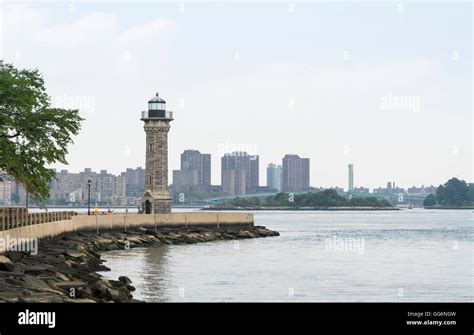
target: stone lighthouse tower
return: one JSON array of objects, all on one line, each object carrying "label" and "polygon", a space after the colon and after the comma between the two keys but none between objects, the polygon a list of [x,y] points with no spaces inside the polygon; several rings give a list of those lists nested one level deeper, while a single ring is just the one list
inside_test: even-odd
[{"label": "stone lighthouse tower", "polygon": [[156,92],[156,96],[148,101],[148,110],[142,112],[141,120],[144,121],[144,128],[146,135],[146,159],[145,182],[145,192],[142,198],[142,207],[145,214],[167,213],[171,212],[171,195],[168,189],[168,132],[170,128],[170,123],[173,119],[173,113],[166,110],[166,103]]}]

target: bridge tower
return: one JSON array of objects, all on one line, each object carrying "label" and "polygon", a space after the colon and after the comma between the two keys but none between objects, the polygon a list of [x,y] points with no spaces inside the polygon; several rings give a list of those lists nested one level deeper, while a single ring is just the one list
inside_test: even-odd
[{"label": "bridge tower", "polygon": [[171,195],[168,188],[168,133],[170,129],[170,123],[173,119],[173,113],[166,110],[166,101],[161,98],[157,92],[156,96],[148,101],[148,110],[142,112],[141,120],[144,121],[144,128],[146,135],[146,157],[145,180],[145,192],[141,200],[143,212],[146,214],[167,213],[171,212]]}]

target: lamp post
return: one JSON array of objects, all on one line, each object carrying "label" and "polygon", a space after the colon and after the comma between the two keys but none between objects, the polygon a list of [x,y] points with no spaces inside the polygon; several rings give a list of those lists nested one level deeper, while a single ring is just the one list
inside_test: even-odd
[{"label": "lamp post", "polygon": [[90,215],[90,204],[91,186],[92,182],[90,178],[87,182],[88,190],[88,215]]}]

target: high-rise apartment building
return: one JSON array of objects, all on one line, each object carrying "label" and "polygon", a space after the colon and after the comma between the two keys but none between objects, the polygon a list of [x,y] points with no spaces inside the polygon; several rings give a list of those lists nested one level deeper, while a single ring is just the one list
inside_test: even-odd
[{"label": "high-rise apartment building", "polygon": [[308,190],[310,186],[310,162],[309,158],[301,158],[297,155],[286,154],[282,160],[282,192],[302,192]]},{"label": "high-rise apartment building", "polygon": [[197,150],[185,150],[181,155],[181,170],[173,170],[173,191],[178,192],[208,191],[211,185],[211,154],[202,154]]},{"label": "high-rise apartment building", "polygon": [[223,171],[222,180],[222,191],[229,194],[236,195],[244,195],[246,192],[246,177],[245,170],[239,170],[229,169]]},{"label": "high-rise apartment building", "polygon": [[121,173],[121,176],[126,178],[126,196],[135,198],[140,197],[144,193],[145,175],[145,170],[140,167],[135,168],[137,169],[127,168],[126,171]]},{"label": "high-rise apartment building", "polygon": [[224,155],[221,159],[221,182],[224,189],[224,182],[226,178],[228,179],[233,174],[226,174],[226,171],[235,171],[234,175],[238,177],[233,178],[238,182],[240,186],[242,185],[241,178],[245,179],[245,192],[241,194],[255,193],[259,186],[259,155],[250,155],[245,152],[232,152]]},{"label": "high-rise apartment building", "polygon": [[203,186],[211,186],[211,154],[202,154],[197,150],[185,150],[181,155],[181,170],[196,170],[198,177],[198,185]]}]

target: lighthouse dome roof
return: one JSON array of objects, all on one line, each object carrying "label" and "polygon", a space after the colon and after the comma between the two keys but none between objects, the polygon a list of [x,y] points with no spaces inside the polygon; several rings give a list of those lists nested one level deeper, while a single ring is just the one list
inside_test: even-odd
[{"label": "lighthouse dome roof", "polygon": [[156,94],[153,98],[148,101],[150,103],[154,103],[152,102],[159,103],[166,103],[165,99],[164,101],[160,96],[159,98],[159,93],[156,93]]}]

